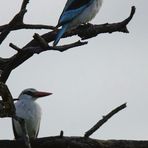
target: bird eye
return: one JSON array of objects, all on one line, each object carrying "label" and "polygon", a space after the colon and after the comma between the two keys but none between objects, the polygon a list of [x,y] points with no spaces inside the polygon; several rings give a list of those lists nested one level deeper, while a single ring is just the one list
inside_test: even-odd
[{"label": "bird eye", "polygon": [[30,91],[26,91],[28,92],[24,92],[24,94],[28,95],[33,96],[33,93]]}]

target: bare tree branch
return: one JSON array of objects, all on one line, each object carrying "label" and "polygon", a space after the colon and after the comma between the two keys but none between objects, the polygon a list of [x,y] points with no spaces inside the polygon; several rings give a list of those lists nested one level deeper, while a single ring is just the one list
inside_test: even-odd
[{"label": "bare tree branch", "polygon": [[110,24],[107,23],[102,25],[93,25],[89,24],[85,26],[86,27],[81,26],[75,30],[74,29],[73,35],[77,34],[78,36],[84,40],[87,39],[94,37],[101,33],[109,33],[118,32],[129,33],[128,29],[127,28],[128,23],[130,22],[133,17],[135,13],[136,8],[134,7],[136,6],[132,6],[131,9],[131,11],[130,16],[123,21],[121,22]]},{"label": "bare tree branch", "polygon": [[17,14],[16,15],[10,22],[7,26],[6,24],[5,27],[2,27],[3,29],[0,35],[0,45],[7,36],[10,32],[10,31],[14,30],[12,28],[15,26],[17,26],[17,24],[22,24],[23,20],[23,18],[25,14],[27,11],[23,9],[24,10],[22,10]]},{"label": "bare tree branch", "polygon": [[[99,140],[87,138],[81,137],[62,137],[56,136],[54,137],[50,137],[40,138],[33,140],[31,140],[31,144],[32,148],[148,148],[148,141],[144,141],[136,140],[138,141],[130,140]],[[24,143],[23,141],[17,140],[19,141],[9,140],[0,140],[0,147],[5,148],[25,148]]]},{"label": "bare tree branch", "polygon": [[21,5],[21,10],[19,11],[25,10],[27,6],[27,5],[29,2],[29,0],[23,0],[22,7]]},{"label": "bare tree branch", "polygon": [[12,43],[10,43],[9,46],[18,52],[22,51],[21,50],[21,49]]},{"label": "bare tree branch", "polygon": [[4,25],[0,26],[0,31],[1,33],[7,30],[9,30],[9,32],[11,31],[23,29],[48,29],[52,30],[56,28],[53,26],[48,25],[36,24],[26,24],[22,23],[24,24],[16,24],[15,26],[11,27],[10,28],[12,29],[9,29],[9,24]]},{"label": "bare tree branch", "polygon": [[109,120],[107,119],[109,119],[114,115],[125,108],[126,108],[126,103],[123,104],[113,110],[105,116],[103,116],[103,119],[102,119],[95,124],[91,129],[86,132],[84,136],[88,138],[90,135],[91,135],[97,130],[106,122]]},{"label": "bare tree branch", "polygon": [[[39,41],[39,40],[34,39],[31,41],[22,48],[22,50],[18,51],[17,54],[16,54],[8,59],[1,58],[0,61],[0,70],[3,71],[0,78],[0,81],[5,82],[6,82],[11,72],[11,71],[24,62],[28,59],[33,56],[34,53],[40,53],[44,51],[51,50],[55,50],[63,52],[64,51],[77,46],[85,45],[88,42],[76,42],[68,45],[58,46],[56,47],[48,46],[48,48],[41,49],[43,48],[43,47]],[[131,10],[131,13],[129,17],[121,22],[111,24],[93,25],[84,25],[73,30],[65,33],[63,37],[69,37],[75,35],[77,35],[84,39],[88,38],[93,37],[101,33],[110,33],[119,31],[122,32],[126,33],[129,31],[125,31],[125,28],[132,18],[135,12],[135,7],[133,6]],[[53,31],[49,32],[42,35],[41,38],[42,38],[48,43],[52,42],[54,40],[57,33],[57,29]]]},{"label": "bare tree branch", "polygon": [[72,48],[84,45],[88,43],[89,42],[83,42],[79,41],[69,44],[66,45],[53,47],[54,46],[49,46],[45,39],[38,34],[36,34],[33,36],[34,38],[38,43],[41,48],[36,48],[34,52],[33,50],[33,53],[37,53],[38,54],[45,51],[49,50],[53,50],[63,52],[71,48]]},{"label": "bare tree branch", "polygon": [[10,47],[11,47],[17,51],[20,52],[28,53],[26,52],[34,54],[39,54],[46,51],[53,50],[63,52],[71,48],[72,48],[84,45],[88,43],[89,42],[84,42],[78,41],[70,44],[69,44],[61,46],[55,46],[57,47],[49,46],[50,45],[46,46],[46,45],[42,43],[42,45],[40,42],[40,46],[34,47],[29,47],[21,49],[12,43],[10,43]]},{"label": "bare tree branch", "polygon": [[23,19],[24,21],[24,16],[27,11],[26,7],[27,7],[28,2],[29,4],[29,0],[23,0],[22,5],[20,10],[9,23],[9,24],[4,25],[0,26],[0,33],[1,31],[0,38],[0,45],[3,41],[11,31],[21,29],[52,29],[52,31],[55,27],[47,25],[31,24],[24,24]]}]

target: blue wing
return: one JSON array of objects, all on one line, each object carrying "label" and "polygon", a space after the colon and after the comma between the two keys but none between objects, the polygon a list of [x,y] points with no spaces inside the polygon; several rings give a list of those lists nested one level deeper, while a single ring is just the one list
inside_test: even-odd
[{"label": "blue wing", "polygon": [[53,46],[56,46],[58,43],[61,37],[62,37],[66,30],[68,26],[67,24],[63,25],[62,27],[56,36],[54,41]]},{"label": "blue wing", "polygon": [[69,6],[76,0],[67,0],[67,1],[64,8],[63,12],[67,10],[68,7],[69,9]]},{"label": "blue wing", "polygon": [[82,13],[83,10],[91,4],[94,0],[68,0],[62,13],[59,20],[58,25],[59,26],[60,26],[64,24],[69,22],[79,15],[81,13]]}]

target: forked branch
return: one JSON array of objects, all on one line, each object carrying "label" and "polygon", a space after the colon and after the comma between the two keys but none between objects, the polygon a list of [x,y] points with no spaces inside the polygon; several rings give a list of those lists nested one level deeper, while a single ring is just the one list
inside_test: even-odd
[{"label": "forked branch", "polygon": [[26,8],[28,3],[29,3],[29,0],[23,0],[22,5],[20,10],[9,23],[4,25],[0,26],[0,44],[1,44],[10,32],[14,30],[25,29],[52,29],[52,31],[55,27],[47,25],[35,24],[25,24],[24,21],[24,15],[26,14],[27,10]]}]

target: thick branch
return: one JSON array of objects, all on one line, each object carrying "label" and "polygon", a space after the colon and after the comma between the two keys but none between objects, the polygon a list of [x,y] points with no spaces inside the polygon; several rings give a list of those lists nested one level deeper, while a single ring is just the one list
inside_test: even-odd
[{"label": "thick branch", "polygon": [[[99,140],[87,138],[77,137],[61,137],[58,136],[54,137],[49,137],[36,139],[31,141],[31,144],[32,148],[148,148],[148,141],[142,141],[124,140]],[[5,148],[25,148],[24,143],[23,141],[4,140],[3,140],[0,140],[0,147]]]}]

